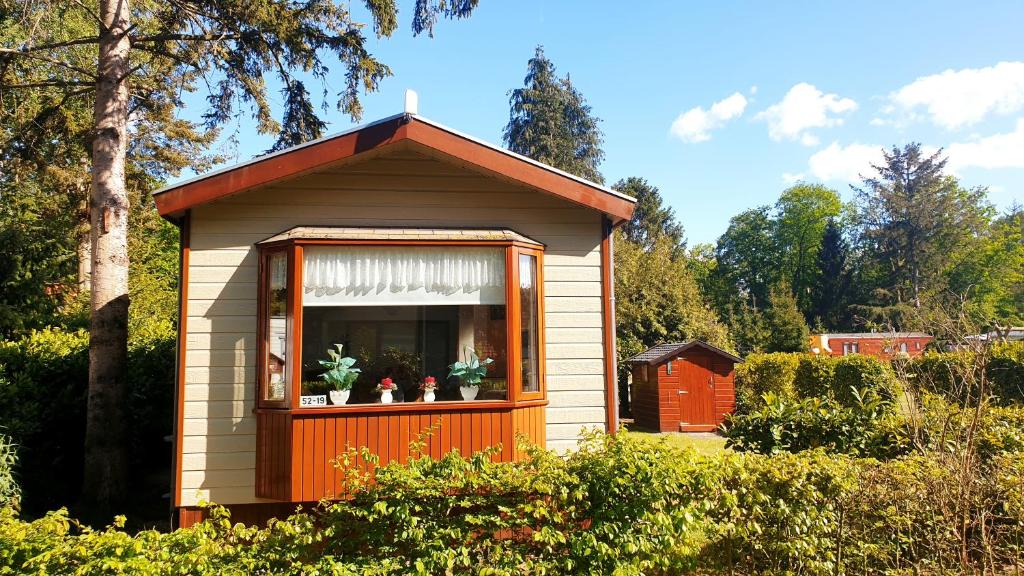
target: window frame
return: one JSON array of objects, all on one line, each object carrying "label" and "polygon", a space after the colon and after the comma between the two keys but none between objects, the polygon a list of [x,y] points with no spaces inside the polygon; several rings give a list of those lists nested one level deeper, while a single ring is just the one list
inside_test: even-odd
[{"label": "window frame", "polygon": [[[259,263],[257,309],[257,408],[281,410],[304,414],[429,411],[491,408],[502,409],[547,403],[544,323],[543,247],[512,240],[471,240],[467,241],[322,239],[297,238],[257,245]],[[302,380],[303,271],[303,246],[323,246],[355,246],[422,247],[427,246],[504,248],[506,261],[506,290],[507,370],[506,377],[507,395],[505,400],[491,400],[416,402],[385,404],[374,403],[319,407],[300,407],[301,386],[293,384]],[[286,367],[290,374],[284,401],[266,400],[268,337],[266,325],[269,301],[269,256],[282,251],[288,254],[287,326],[289,361]],[[539,390],[535,392],[522,392],[522,356],[519,275],[519,254],[528,254],[536,257],[537,268],[538,344]]]}]

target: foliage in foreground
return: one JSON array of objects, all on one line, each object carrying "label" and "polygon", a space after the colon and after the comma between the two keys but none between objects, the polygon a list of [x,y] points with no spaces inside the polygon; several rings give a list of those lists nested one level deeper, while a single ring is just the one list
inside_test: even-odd
[{"label": "foliage in foreground", "polygon": [[0,513],[0,574],[316,574],[670,574],[714,572],[816,574],[964,571],[1010,566],[1020,560],[1024,523],[1021,497],[1024,460],[1018,452],[965,471],[962,459],[938,455],[914,456],[882,462],[827,455],[821,451],[769,456],[728,452],[712,459],[627,436],[594,435],[577,452],[564,457],[533,449],[524,461],[512,464],[492,463],[486,451],[467,458],[453,453],[437,461],[426,457],[375,469],[370,483],[351,453],[341,459],[352,499],[299,513],[262,529],[232,524],[225,509],[211,509],[211,520],[167,534],[151,531],[128,534],[118,524],[96,531],[80,526],[60,510],[33,522],[20,521],[10,509]]}]

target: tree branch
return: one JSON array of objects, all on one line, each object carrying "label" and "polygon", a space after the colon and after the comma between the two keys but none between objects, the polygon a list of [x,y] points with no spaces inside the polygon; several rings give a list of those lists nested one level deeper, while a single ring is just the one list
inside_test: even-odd
[{"label": "tree branch", "polygon": [[59,66],[79,73],[89,78],[96,78],[95,73],[85,69],[76,66],[64,61],[44,55],[28,52],[30,53],[21,53],[20,56],[31,59],[45,62]]},{"label": "tree branch", "polygon": [[196,41],[203,42],[227,40],[236,40],[242,37],[237,34],[230,34],[226,33],[196,34],[185,34],[173,33],[144,36],[135,37],[131,39],[132,44],[173,41]]},{"label": "tree branch", "polygon": [[94,84],[90,82],[76,81],[44,81],[42,82],[38,82],[19,84],[6,84],[0,83],[0,90],[7,89],[28,89],[46,87],[58,87],[81,86],[93,86]]},{"label": "tree branch", "polygon": [[66,41],[32,46],[24,45],[18,48],[0,48],[0,54],[24,55],[30,52],[37,52],[78,45],[91,44],[97,44],[99,41],[99,36],[94,36],[90,37],[83,37]]}]

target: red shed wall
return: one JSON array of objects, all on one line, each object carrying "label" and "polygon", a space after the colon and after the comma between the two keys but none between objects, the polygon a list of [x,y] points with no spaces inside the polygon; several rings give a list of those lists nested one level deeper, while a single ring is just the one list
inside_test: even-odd
[{"label": "red shed wall", "polygon": [[648,379],[644,380],[642,374],[643,366],[634,364],[632,371],[631,410],[636,426],[649,430],[660,430],[657,372],[653,366],[648,366]]}]

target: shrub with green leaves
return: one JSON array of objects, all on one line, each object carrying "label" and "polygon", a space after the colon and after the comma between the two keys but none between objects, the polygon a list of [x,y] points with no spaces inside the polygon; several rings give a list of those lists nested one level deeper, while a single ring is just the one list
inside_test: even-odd
[{"label": "shrub with green leaves", "polygon": [[0,433],[0,508],[12,507],[19,508],[21,491],[15,473],[18,461],[17,448],[8,436]]},{"label": "shrub with green leaves", "polygon": [[737,364],[735,368],[735,377],[737,412],[743,412],[753,409],[767,392],[782,398],[795,398],[793,383],[802,355],[793,353],[756,353],[748,355],[743,363]]},{"label": "shrub with green leaves", "polygon": [[563,456],[532,448],[520,463],[493,462],[489,450],[466,457],[454,452],[439,459],[414,456],[408,464],[366,468],[373,455],[347,452],[340,459],[349,499],[304,510],[259,529],[232,523],[226,509],[210,508],[207,521],[170,533],[125,531],[123,517],[106,529],[89,530],[58,511],[31,522],[21,521],[11,509],[0,509],[0,574],[156,574],[167,575],[330,574],[334,575],[463,574],[798,574],[802,575],[948,573],[981,572],[1019,562],[1024,529],[1021,501],[1024,460],[1015,452],[985,463],[939,452],[880,461],[832,455],[820,449],[793,454],[726,453],[710,458],[627,435],[593,434],[576,452]]},{"label": "shrub with green leaves", "polygon": [[902,423],[892,404],[874,392],[867,389],[853,393],[857,400],[846,406],[829,397],[811,397],[797,400],[783,398],[770,393],[766,394],[758,407],[745,413],[730,416],[724,427],[728,447],[738,450],[767,454],[773,454],[823,448],[832,453],[863,457],[887,458],[906,452],[907,444]]},{"label": "shrub with green leaves", "polygon": [[[24,492],[22,506],[29,514],[41,514],[46,511],[76,500],[82,467],[88,370],[88,335],[84,330],[72,331],[50,328],[31,332],[15,341],[0,341],[0,420],[6,432],[19,447],[19,470]],[[132,493],[144,500],[158,503],[166,484],[140,482],[170,464],[165,439],[172,429],[174,359],[175,341],[172,332],[162,329],[159,322],[150,330],[142,330],[134,336],[129,346],[129,430],[135,487]]]}]

